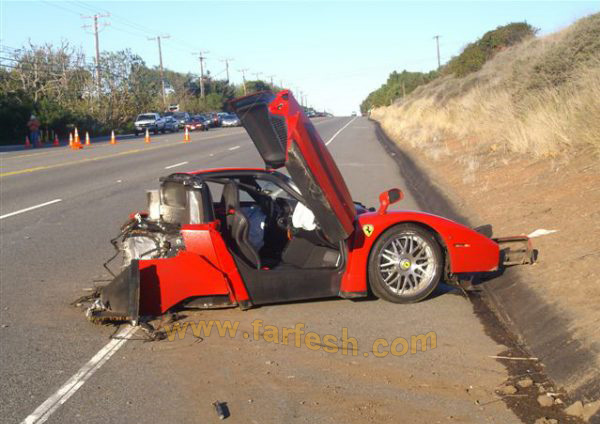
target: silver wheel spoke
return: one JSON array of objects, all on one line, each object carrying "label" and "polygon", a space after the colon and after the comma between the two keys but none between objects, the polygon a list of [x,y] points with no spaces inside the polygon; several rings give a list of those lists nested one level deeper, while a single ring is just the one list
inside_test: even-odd
[{"label": "silver wheel spoke", "polygon": [[429,241],[423,238],[417,233],[407,233],[397,235],[386,243],[380,252],[378,266],[381,279],[390,291],[400,296],[405,295],[414,295],[430,284],[435,275],[437,267],[432,247]]},{"label": "silver wheel spoke", "polygon": [[397,271],[396,270],[392,270],[392,271],[388,273],[388,275],[384,278],[384,282],[388,283],[391,279],[391,277],[395,277],[393,276],[397,275]]}]

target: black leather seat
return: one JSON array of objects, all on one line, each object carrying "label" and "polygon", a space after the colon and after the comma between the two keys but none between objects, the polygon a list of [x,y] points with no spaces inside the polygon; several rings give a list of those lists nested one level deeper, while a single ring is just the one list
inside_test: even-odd
[{"label": "black leather seat", "polygon": [[240,208],[239,191],[239,187],[233,180],[224,185],[222,196],[222,200],[226,215],[226,233],[235,253],[240,256],[252,266],[260,270],[261,266],[260,256],[257,251],[249,241],[249,232],[250,226],[249,219]]}]

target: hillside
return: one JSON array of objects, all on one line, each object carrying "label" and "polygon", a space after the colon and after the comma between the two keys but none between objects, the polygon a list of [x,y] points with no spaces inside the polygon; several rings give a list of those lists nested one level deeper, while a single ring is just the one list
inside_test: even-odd
[{"label": "hillside", "polygon": [[589,372],[565,375],[560,379],[566,388],[588,398],[600,361],[600,315],[598,311],[600,296],[597,271],[600,258],[600,23],[600,13],[580,20],[562,31],[542,37],[527,37],[517,44],[497,50],[480,68],[463,75],[442,70],[442,75],[388,106],[372,109],[370,117],[380,123],[386,134],[419,163],[454,204],[472,218],[474,224],[492,224],[496,236],[531,233],[537,229],[556,230],[551,234],[533,239],[535,246],[540,252],[538,265],[518,269],[519,278],[532,294],[526,307],[537,320],[543,320],[547,332],[559,327],[567,328],[568,338],[561,339],[557,350],[574,343],[589,356]]}]

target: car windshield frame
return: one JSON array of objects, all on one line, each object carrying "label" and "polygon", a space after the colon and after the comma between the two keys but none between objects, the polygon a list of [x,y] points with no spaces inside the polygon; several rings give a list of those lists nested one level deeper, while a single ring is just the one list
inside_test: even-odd
[{"label": "car windshield frame", "polygon": [[136,119],[136,121],[151,120],[155,120],[157,119],[157,115],[153,114],[140,114]]}]

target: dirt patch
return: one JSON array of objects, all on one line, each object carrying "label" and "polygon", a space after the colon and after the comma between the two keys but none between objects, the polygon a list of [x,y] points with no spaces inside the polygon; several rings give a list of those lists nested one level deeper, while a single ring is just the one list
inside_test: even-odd
[{"label": "dirt patch", "polygon": [[[535,247],[540,250],[539,262],[535,266],[512,269],[504,275],[483,285],[483,300],[515,337],[513,348],[523,349],[540,358],[543,369],[556,383],[575,398],[593,401],[600,397],[600,346],[597,330],[600,326],[600,315],[597,308],[600,295],[595,284],[600,245],[597,237],[600,232],[600,165],[592,150],[581,150],[568,162],[560,159],[530,160],[491,151],[474,153],[458,140],[444,140],[435,152],[421,150],[402,143],[402,150],[389,140],[378,126],[380,140],[389,153],[396,157],[402,173],[420,205],[424,209],[467,224],[492,224],[496,236],[528,234],[537,229],[559,230],[555,233],[534,239]],[[511,405],[522,419],[528,414],[513,401]],[[516,364],[506,363],[513,376],[522,372]],[[468,211],[471,221],[458,211]]]}]

